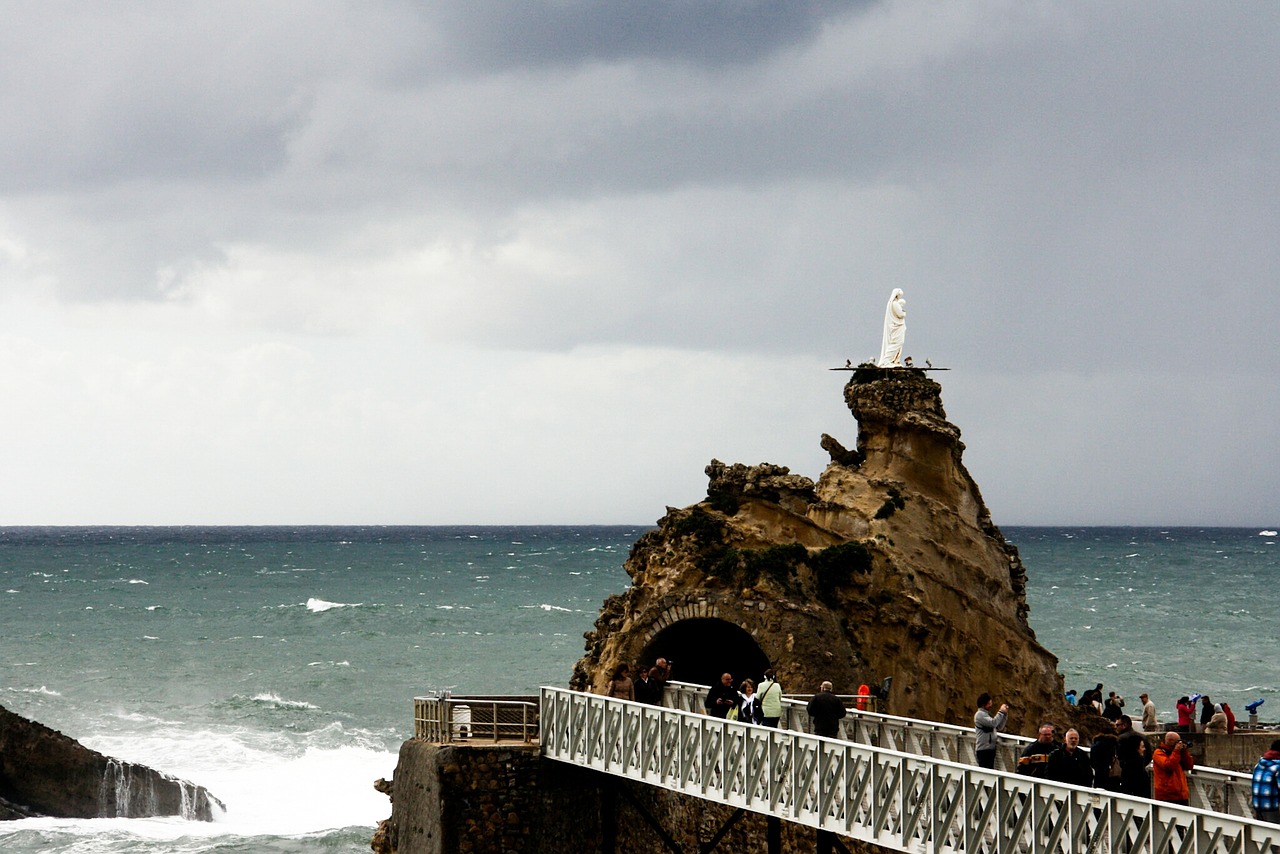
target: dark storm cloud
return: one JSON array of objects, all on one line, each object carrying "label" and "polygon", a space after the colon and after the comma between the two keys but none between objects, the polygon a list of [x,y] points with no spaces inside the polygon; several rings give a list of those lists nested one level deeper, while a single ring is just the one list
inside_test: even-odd
[{"label": "dark storm cloud", "polygon": [[502,0],[479,0],[475,2],[442,5],[425,11],[438,27],[443,50],[456,66],[491,69],[631,60],[664,60],[708,66],[754,62],[777,50],[808,39],[832,17],[876,4],[876,0],[793,0],[783,3],[766,0],[657,0],[653,2],[612,2],[608,0],[532,0],[515,4]]}]

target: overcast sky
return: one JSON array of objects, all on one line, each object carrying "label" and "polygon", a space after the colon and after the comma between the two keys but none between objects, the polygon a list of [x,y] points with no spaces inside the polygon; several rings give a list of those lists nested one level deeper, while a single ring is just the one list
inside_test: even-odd
[{"label": "overcast sky", "polygon": [[747,0],[374,2],[0,2],[0,524],[646,523],[704,496],[706,462],[775,462],[816,479],[827,460],[819,435],[857,439],[835,366],[876,356],[889,291],[904,288],[908,312],[905,354],[943,366],[944,405],[966,440],[965,458],[998,524],[1277,524],[1280,520],[1280,293],[1280,3],[1134,2]]}]

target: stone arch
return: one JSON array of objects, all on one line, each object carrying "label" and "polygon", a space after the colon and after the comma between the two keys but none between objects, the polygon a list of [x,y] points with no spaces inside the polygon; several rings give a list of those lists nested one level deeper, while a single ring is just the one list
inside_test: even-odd
[{"label": "stone arch", "polygon": [[769,659],[752,635],[739,625],[716,617],[697,617],[670,622],[656,628],[647,641],[642,659],[647,662],[665,657],[671,664],[673,680],[708,685],[717,684],[722,673],[727,672],[733,674],[735,686],[748,677],[758,683],[764,670],[770,666]]}]

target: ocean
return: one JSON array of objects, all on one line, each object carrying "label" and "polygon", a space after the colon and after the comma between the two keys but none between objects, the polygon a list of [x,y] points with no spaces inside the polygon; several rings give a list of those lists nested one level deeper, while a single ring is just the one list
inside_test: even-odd
[{"label": "ocean", "polygon": [[[602,600],[629,583],[621,565],[644,526],[457,527],[369,527],[0,528],[1,705],[64,732],[97,750],[205,785],[228,806],[213,824],[171,819],[24,820],[0,823],[0,849],[8,854],[32,852],[363,852],[391,805],[371,784],[393,773],[398,745],[412,734],[412,697],[443,688],[460,693],[532,693],[540,684],[565,685]],[[1027,564],[1031,623],[1042,643],[1059,656],[1068,687],[1104,685],[1133,699],[1145,689],[1167,719],[1179,694],[1199,691],[1230,702],[1239,715],[1247,702],[1264,697],[1263,720],[1280,718],[1280,634],[1268,593],[1280,589],[1277,537],[1253,529],[1021,528],[1004,528]]]}]

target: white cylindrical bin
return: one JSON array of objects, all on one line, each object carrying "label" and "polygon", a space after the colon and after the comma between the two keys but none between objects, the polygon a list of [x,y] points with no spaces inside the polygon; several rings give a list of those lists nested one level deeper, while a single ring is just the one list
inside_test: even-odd
[{"label": "white cylindrical bin", "polygon": [[470,738],[471,734],[471,708],[467,705],[458,705],[453,707],[452,716],[452,738]]}]

